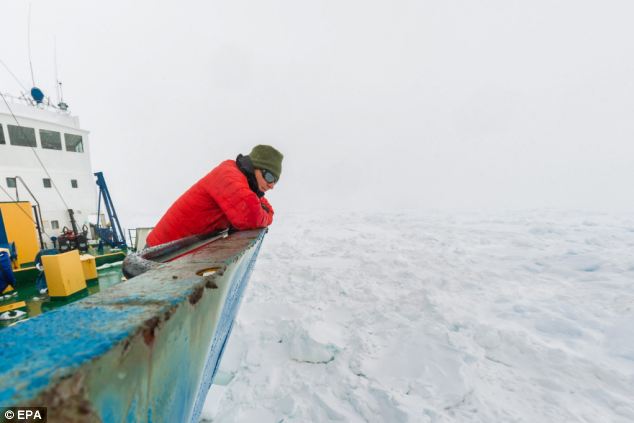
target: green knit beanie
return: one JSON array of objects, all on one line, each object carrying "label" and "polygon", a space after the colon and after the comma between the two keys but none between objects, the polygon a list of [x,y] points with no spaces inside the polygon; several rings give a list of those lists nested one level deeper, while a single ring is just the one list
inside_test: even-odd
[{"label": "green knit beanie", "polygon": [[271,146],[267,145],[257,145],[252,150],[249,155],[254,168],[259,169],[265,169],[274,174],[277,179],[281,176],[282,166],[283,154]]}]

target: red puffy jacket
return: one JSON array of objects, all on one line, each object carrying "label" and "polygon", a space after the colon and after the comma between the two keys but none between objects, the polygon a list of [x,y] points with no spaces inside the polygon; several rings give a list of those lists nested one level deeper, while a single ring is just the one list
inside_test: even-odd
[{"label": "red puffy jacket", "polygon": [[185,192],[168,210],[148,236],[146,241],[149,247],[196,234],[201,234],[231,227],[241,230],[265,227],[271,224],[274,212],[271,206],[264,197],[259,198],[250,188],[246,177],[241,171],[234,160],[228,160],[223,162]]}]

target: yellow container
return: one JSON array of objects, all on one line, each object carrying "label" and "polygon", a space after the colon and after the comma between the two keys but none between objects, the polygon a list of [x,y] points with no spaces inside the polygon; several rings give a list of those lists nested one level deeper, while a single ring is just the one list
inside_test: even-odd
[{"label": "yellow container", "polygon": [[37,236],[37,232],[30,202],[0,202],[0,208],[7,236],[9,242],[16,242],[17,258],[16,268],[20,268],[22,264],[33,262],[40,248]]},{"label": "yellow container", "polygon": [[98,275],[95,257],[89,254],[84,254],[80,256],[84,277],[87,282],[93,282],[98,280]]},{"label": "yellow container", "polygon": [[73,250],[62,254],[42,256],[42,260],[50,297],[64,297],[69,296],[87,287],[83,269],[78,250]]}]

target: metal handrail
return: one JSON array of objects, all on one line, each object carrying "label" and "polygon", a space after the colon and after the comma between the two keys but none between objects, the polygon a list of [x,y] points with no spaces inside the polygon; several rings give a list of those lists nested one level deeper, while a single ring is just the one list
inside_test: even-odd
[{"label": "metal handrail", "polygon": [[[38,230],[38,233],[40,240],[41,249],[45,249],[45,248],[42,236],[43,228],[42,229],[43,223],[43,219],[41,213],[41,207],[39,202],[26,183],[21,177],[16,175],[15,177],[16,181],[20,181],[26,189],[33,199],[36,205],[37,212],[36,217],[36,221],[35,223]],[[17,182],[16,185],[16,199],[19,200],[17,197]]]},{"label": "metal handrail", "polygon": [[200,235],[195,235],[144,249],[138,252],[128,255],[123,262],[122,269],[124,276],[128,279],[137,276],[161,265],[219,239],[226,238],[229,234],[229,229],[222,230]]},{"label": "metal handrail", "polygon": [[38,104],[32,99],[23,93],[19,96],[14,95],[6,93],[1,93],[5,98],[15,104],[20,104],[44,110],[48,110],[60,112],[67,114],[71,114],[69,110],[64,110],[59,107],[51,102],[51,97],[46,97],[43,103]]}]

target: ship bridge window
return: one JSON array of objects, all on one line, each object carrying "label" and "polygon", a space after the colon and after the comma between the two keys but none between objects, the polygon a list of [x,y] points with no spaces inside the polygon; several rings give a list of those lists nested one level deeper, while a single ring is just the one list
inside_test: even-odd
[{"label": "ship bridge window", "polygon": [[4,135],[3,127],[0,123],[0,144],[6,144],[5,138]]},{"label": "ship bridge window", "polygon": [[42,148],[45,149],[62,150],[61,136],[59,132],[52,131],[40,129],[40,137]]},{"label": "ship bridge window", "polygon": [[53,230],[58,229],[59,229],[59,222],[56,220],[52,220],[51,223],[51,227]]},{"label": "ship bridge window", "polygon": [[76,179],[71,179],[71,187],[74,188],[78,188],[78,183]]},{"label": "ship bridge window", "polygon": [[13,145],[20,146],[37,147],[35,135],[35,130],[32,128],[18,126],[12,125],[8,125],[10,143]]},{"label": "ship bridge window", "polygon": [[43,178],[43,186],[46,188],[52,188],[51,179],[47,178]]},{"label": "ship bridge window", "polygon": [[7,177],[6,179],[6,183],[8,188],[16,188],[17,184],[16,183],[16,178],[14,177]]},{"label": "ship bridge window", "polygon": [[66,149],[67,151],[76,152],[80,153],[84,151],[83,147],[83,143],[82,136],[78,135],[70,134],[64,134]]}]

